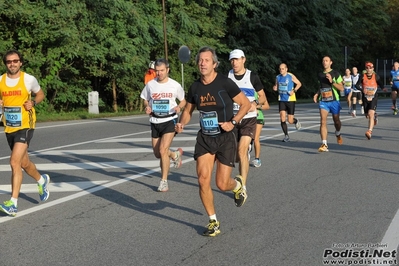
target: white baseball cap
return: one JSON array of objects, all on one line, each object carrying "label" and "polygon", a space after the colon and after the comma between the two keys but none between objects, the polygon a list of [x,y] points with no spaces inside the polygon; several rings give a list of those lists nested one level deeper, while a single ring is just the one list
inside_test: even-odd
[{"label": "white baseball cap", "polygon": [[234,49],[236,50],[231,51],[229,56],[229,60],[234,59],[234,58],[237,59],[243,57],[245,57],[245,55],[243,51],[239,49]]}]

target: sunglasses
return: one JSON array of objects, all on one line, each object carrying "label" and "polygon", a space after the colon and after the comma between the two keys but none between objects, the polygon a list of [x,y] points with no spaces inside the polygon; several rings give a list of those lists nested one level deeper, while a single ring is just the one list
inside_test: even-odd
[{"label": "sunglasses", "polygon": [[6,60],[6,64],[11,64],[12,63],[16,64],[16,63],[20,62],[20,59],[15,59],[13,60]]}]

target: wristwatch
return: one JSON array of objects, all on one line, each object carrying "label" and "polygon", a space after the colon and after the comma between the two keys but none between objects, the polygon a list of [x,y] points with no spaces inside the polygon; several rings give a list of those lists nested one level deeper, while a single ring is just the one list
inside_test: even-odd
[{"label": "wristwatch", "polygon": [[259,105],[259,101],[257,100],[253,101],[257,104],[255,105]]},{"label": "wristwatch", "polygon": [[237,125],[237,122],[233,119],[232,118],[231,122],[234,126]]},{"label": "wristwatch", "polygon": [[35,106],[36,106],[36,101],[34,100],[32,100],[32,105]]}]

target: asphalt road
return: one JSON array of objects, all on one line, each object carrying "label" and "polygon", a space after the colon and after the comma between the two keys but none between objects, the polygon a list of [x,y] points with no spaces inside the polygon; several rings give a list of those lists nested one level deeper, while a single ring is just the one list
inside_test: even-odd
[{"label": "asphalt road", "polygon": [[[382,259],[395,261],[399,238],[399,185],[398,142],[399,116],[392,116],[389,100],[379,100],[379,122],[370,141],[364,137],[368,121],[363,117],[352,118],[344,107],[341,118],[344,145],[337,145],[331,118],[329,118],[329,153],[317,153],[320,145],[318,108],[316,104],[297,104],[296,116],[302,122],[302,130],[296,131],[294,125],[289,126],[291,142],[284,143],[276,105],[265,112],[266,122],[262,132],[262,166],[258,168],[251,167],[247,184],[249,199],[241,208],[235,207],[232,194],[218,191],[213,182],[217,216],[221,223],[221,234],[213,238],[201,236],[208,219],[199,198],[195,167],[192,156],[198,124],[196,115],[185,132],[176,136],[171,148],[183,147],[183,168],[171,170],[169,177],[169,191],[165,193],[155,192],[160,181],[159,162],[152,154],[148,117],[144,115],[118,118],[50,123],[39,123],[30,147],[32,160],[42,173],[47,173],[51,176],[50,199],[40,204],[36,186],[30,177],[26,176],[18,203],[19,212],[15,218],[0,214],[0,265],[237,265],[302,265],[306,266],[331,265],[335,259],[343,261],[340,265],[360,265],[377,264],[375,249],[387,252]],[[4,134],[0,132],[0,201],[9,200],[10,184],[9,151]],[[238,174],[237,166],[232,172]]]}]

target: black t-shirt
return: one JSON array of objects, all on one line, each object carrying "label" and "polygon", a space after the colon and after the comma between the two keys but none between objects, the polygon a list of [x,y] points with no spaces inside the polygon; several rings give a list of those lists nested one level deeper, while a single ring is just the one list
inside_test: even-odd
[{"label": "black t-shirt", "polygon": [[[331,100],[339,101],[340,97],[338,90],[333,86],[327,78],[326,75],[327,73],[330,74],[333,81],[333,83],[340,83],[343,81],[342,77],[339,73],[339,72],[335,70],[332,70],[328,72],[321,72],[318,74],[318,78],[320,86],[320,90],[322,90],[326,88],[332,88],[333,93],[332,94],[332,98]],[[320,96],[320,100],[321,98],[323,96]]]},{"label": "black t-shirt", "polygon": [[241,91],[239,87],[230,79],[226,76],[217,73],[216,77],[210,84],[204,85],[200,79],[196,80],[191,86],[188,91],[187,96],[187,102],[191,103],[196,105],[197,109],[205,112],[216,111],[218,118],[218,122],[226,122],[230,121],[233,117],[233,102],[232,98],[238,95]]},{"label": "black t-shirt", "polygon": [[[319,82],[320,84],[320,88],[327,88],[331,87],[331,83],[329,81],[326,76],[327,73],[321,72],[318,75]],[[328,72],[331,76],[333,80],[334,81],[338,83],[342,82],[342,78],[338,71],[334,70],[330,70],[332,71]]]}]

